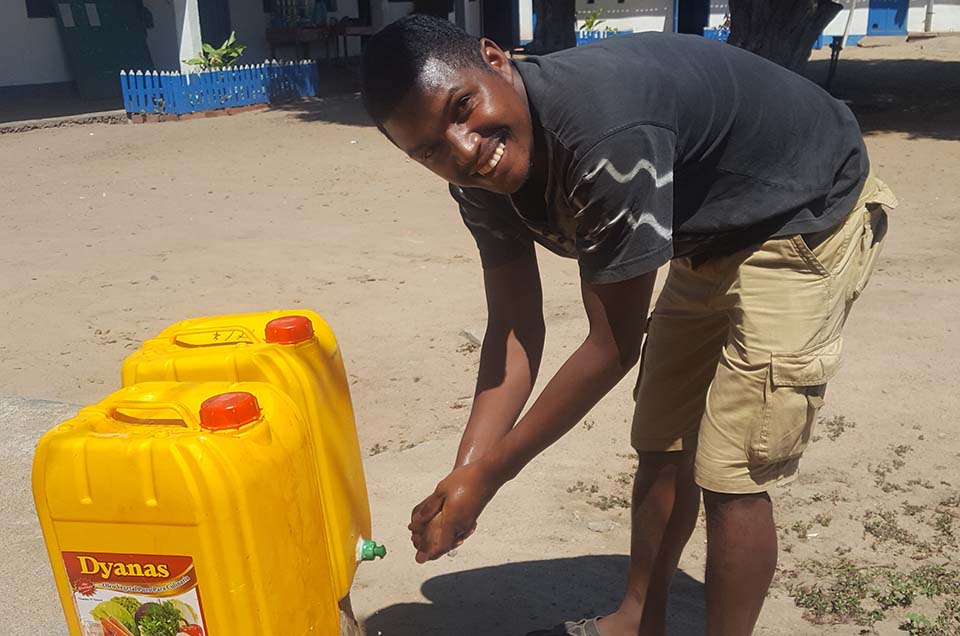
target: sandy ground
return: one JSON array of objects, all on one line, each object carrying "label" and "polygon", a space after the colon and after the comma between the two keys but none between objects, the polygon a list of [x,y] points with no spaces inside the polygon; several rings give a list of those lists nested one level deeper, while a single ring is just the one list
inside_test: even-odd
[{"label": "sandy ground", "polygon": [[[387,560],[362,566],[354,590],[354,605],[369,636],[510,634],[613,608],[621,589],[629,535],[625,478],[633,468],[628,442],[633,374],[570,433],[503,490],[481,518],[480,531],[454,555],[417,567],[405,528],[410,510],[448,470],[469,408],[479,353],[460,332],[482,334],[485,314],[478,257],[441,183],[397,152],[362,117],[354,97],[234,117],[156,125],[94,125],[0,136],[0,165],[5,195],[0,206],[0,396],[89,404],[119,386],[119,363],[144,339],[174,321],[191,316],[305,306],[324,314],[338,334],[350,375],[378,539],[392,550]],[[859,566],[893,566],[906,570],[931,561],[957,567],[952,500],[959,486],[957,424],[960,342],[954,318],[960,306],[960,256],[956,247],[960,154],[960,37],[845,53],[835,88],[861,115],[875,167],[900,197],[883,263],[847,328],[845,368],[831,386],[820,437],[806,454],[801,481],[775,495],[784,554],[757,634],[895,634],[908,610],[935,616],[943,598],[892,611],[870,632],[854,624],[814,625],[787,592],[811,573],[808,559],[846,558]],[[0,633],[64,635],[28,493],[29,442],[55,421],[32,421],[14,440],[4,438],[0,567]],[[541,377],[547,379],[586,334],[575,265],[544,253],[541,258],[548,338]],[[704,539],[702,519],[676,575],[671,634],[702,632]],[[886,532],[876,520],[892,518],[905,533]],[[821,60],[809,72],[818,78],[826,68]]]}]

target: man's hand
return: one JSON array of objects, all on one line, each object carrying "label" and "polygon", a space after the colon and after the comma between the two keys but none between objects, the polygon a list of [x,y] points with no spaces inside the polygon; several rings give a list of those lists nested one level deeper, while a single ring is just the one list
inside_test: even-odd
[{"label": "man's hand", "polygon": [[413,509],[411,521],[408,527],[411,531],[413,544],[417,550],[416,561],[420,563],[436,559],[458,546],[475,531],[479,515],[495,494],[503,482],[494,476],[487,463],[481,459],[456,469],[440,482],[433,493]]}]

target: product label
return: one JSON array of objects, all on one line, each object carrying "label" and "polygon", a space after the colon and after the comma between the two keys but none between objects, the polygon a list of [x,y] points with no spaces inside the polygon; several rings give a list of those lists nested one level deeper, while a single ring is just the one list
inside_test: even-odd
[{"label": "product label", "polygon": [[72,589],[83,636],[206,636],[206,628],[203,619],[196,574],[191,557],[77,552],[63,552],[63,559]]}]

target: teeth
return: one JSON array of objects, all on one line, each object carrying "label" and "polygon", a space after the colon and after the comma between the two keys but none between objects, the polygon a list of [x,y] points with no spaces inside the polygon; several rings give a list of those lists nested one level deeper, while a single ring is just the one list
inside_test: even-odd
[{"label": "teeth", "polygon": [[484,176],[490,173],[498,164],[505,150],[505,143],[501,142],[496,149],[493,156],[484,167],[478,170],[479,174],[484,175]]}]

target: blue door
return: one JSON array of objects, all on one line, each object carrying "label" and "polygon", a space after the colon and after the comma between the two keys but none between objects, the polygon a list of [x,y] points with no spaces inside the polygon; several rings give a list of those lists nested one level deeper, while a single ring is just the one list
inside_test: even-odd
[{"label": "blue door", "polygon": [[867,31],[867,35],[901,35],[907,33],[906,20],[909,0],[869,0],[869,7]]}]

